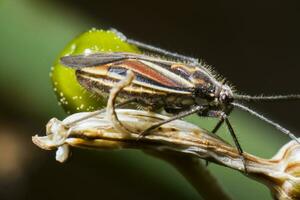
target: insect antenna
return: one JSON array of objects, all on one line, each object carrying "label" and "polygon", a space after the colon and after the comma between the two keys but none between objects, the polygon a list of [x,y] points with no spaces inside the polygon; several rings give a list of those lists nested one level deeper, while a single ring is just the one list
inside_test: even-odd
[{"label": "insect antenna", "polygon": [[236,107],[249,113],[252,115],[253,115],[273,126],[280,131],[287,135],[292,139],[296,141],[296,142],[300,144],[300,142],[296,136],[288,130],[277,123],[267,118],[246,106],[239,103],[232,102],[231,104]]},{"label": "insect antenna", "polygon": [[277,101],[294,100],[300,100],[300,94],[283,95],[265,96],[264,95],[256,96],[246,95],[234,94],[233,97],[236,100],[254,101]]}]

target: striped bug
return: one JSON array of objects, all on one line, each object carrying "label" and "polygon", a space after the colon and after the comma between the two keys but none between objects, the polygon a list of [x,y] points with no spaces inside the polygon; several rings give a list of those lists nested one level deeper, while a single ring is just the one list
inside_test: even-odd
[{"label": "striped bug", "polygon": [[[238,102],[242,100],[253,101],[300,100],[300,95],[256,96],[242,95],[235,93],[229,85],[224,81],[219,81],[213,73],[204,65],[200,63],[197,59],[174,53],[124,37],[121,33],[117,34],[123,38],[125,42],[136,46],[146,54],[140,54],[120,52],[110,52],[71,56],[62,57],[60,62],[64,65],[76,69],[76,76],[79,83],[88,90],[102,96],[104,95],[108,96],[110,90],[114,84],[124,78],[128,70],[134,71],[135,78],[130,86],[125,87],[119,94],[120,103],[119,106],[123,106],[134,102],[153,111],[157,111],[163,109],[174,116],[162,122],[153,125],[140,133],[143,136],[149,133],[154,129],[168,122],[196,113],[200,116],[206,116],[220,119],[211,133],[216,133],[223,123],[225,122],[239,152],[242,157],[243,151],[239,143],[235,133],[228,118],[234,107],[244,110],[251,114],[272,125],[299,143],[298,139],[288,130],[276,123]],[[97,114],[103,111],[97,111],[79,120],[82,120]]]}]

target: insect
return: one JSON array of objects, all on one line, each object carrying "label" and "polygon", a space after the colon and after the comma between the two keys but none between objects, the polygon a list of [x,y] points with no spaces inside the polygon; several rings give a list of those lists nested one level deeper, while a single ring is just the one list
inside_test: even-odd
[{"label": "insect", "polygon": [[[121,33],[117,33],[128,43],[136,46],[145,52],[145,54],[140,54],[120,52],[110,52],[61,57],[62,64],[76,69],[76,76],[79,83],[88,90],[100,95],[108,94],[113,85],[124,78],[128,70],[134,71],[135,78],[130,86],[125,87],[118,95],[122,102],[119,106],[129,104],[133,102],[137,103],[151,110],[156,111],[163,109],[168,113],[173,114],[173,116],[167,120],[153,125],[141,133],[141,136],[148,134],[154,129],[168,122],[196,113],[200,116],[205,116],[219,118],[219,121],[211,132],[216,133],[224,122],[227,126],[229,131],[241,156],[243,152],[228,117],[235,107],[244,110],[251,114],[272,125],[293,139],[299,142],[297,138],[288,130],[283,127],[240,103],[239,101],[265,101],[288,100],[300,100],[300,95],[256,96],[242,95],[235,93],[229,85],[224,81],[219,81],[214,74],[196,59],[167,51],[162,49],[133,40],[125,38]],[[97,112],[90,114],[93,115],[97,114]]]}]

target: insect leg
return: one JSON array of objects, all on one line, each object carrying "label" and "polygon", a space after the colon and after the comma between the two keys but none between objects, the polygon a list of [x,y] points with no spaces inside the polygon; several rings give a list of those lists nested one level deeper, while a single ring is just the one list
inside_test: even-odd
[{"label": "insect leg", "polygon": [[[217,124],[216,124],[214,128],[211,132],[211,133],[216,134],[216,133],[223,124],[224,123],[224,119],[222,118],[220,119],[219,120]],[[207,160],[205,161],[206,167],[209,165],[209,161]]]},{"label": "insect leg", "polygon": [[[224,119],[222,117],[211,132],[214,133],[216,133],[222,125],[224,123]],[[225,112],[227,116],[229,116],[233,109],[233,107],[230,108],[230,110],[229,108],[227,112]]]},{"label": "insect leg", "polygon": [[232,127],[226,115],[225,122],[226,124],[232,137],[237,148],[239,152],[239,153],[242,157],[242,159],[244,167],[244,172],[247,173],[246,161],[244,156],[243,155],[243,151],[239,143],[236,135],[233,128]]},{"label": "insect leg", "polygon": [[192,114],[204,111],[206,108],[207,110],[207,106],[202,106],[199,105],[195,106],[189,110],[182,112],[175,116],[171,117],[168,119],[154,124],[142,132],[140,133],[140,137],[146,136],[146,135],[150,133],[150,131],[155,129],[161,126],[162,125],[175,120],[180,119],[184,117],[188,116]]},{"label": "insect leg", "polygon": [[181,61],[197,64],[199,63],[199,60],[195,58],[187,56],[182,55],[177,53],[171,52],[168,51],[157,47],[140,42],[132,39],[128,39],[125,35],[115,29],[111,29],[111,31],[115,32],[117,35],[128,43],[132,45],[136,46],[142,50],[144,50],[156,53],[161,54],[165,56],[181,60]]},{"label": "insect leg", "polygon": [[214,128],[211,132],[215,134],[217,132],[224,122],[224,119],[220,119]]},{"label": "insect leg", "polygon": [[107,117],[112,123],[115,129],[125,133],[131,133],[134,132],[130,130],[120,122],[115,109],[115,102],[119,92],[124,88],[129,85],[130,85],[132,81],[134,78],[134,74],[130,69],[127,73],[126,77],[114,85],[115,86],[111,88],[109,97],[107,105],[107,114],[106,112]]},{"label": "insect leg", "polygon": [[[72,126],[72,125],[89,118],[93,117],[106,111],[106,108],[102,108],[104,109],[97,110],[88,114],[85,116],[81,118],[75,120],[64,125],[67,126]],[[115,105],[115,107],[122,107],[131,103],[139,102],[140,101],[136,98],[133,98],[122,102]]]},{"label": "insect leg", "polygon": [[222,111],[208,111],[207,115],[211,117],[217,117],[221,120],[226,123],[228,129],[234,141],[236,147],[238,151],[241,156],[242,161],[244,166],[244,172],[247,173],[246,161],[244,156],[243,153],[243,149],[242,149],[240,144],[235,133],[233,128],[230,123],[228,117],[226,113]]}]

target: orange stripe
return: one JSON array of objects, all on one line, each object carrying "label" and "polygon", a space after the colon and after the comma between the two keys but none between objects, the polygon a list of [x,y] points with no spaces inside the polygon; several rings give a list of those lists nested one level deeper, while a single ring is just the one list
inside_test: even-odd
[{"label": "orange stripe", "polygon": [[126,60],[125,60],[119,63],[121,67],[123,67],[127,69],[131,69],[133,71],[138,73],[163,85],[170,87],[179,87],[182,85],[179,85],[175,82],[164,76],[158,72],[152,69],[148,66],[142,63],[137,60],[133,60],[130,59]]},{"label": "orange stripe", "polygon": [[87,67],[82,69],[82,71],[90,73],[97,75],[103,75],[103,76],[107,75],[109,67],[113,66],[117,66],[132,70],[133,71],[142,75],[163,85],[170,87],[181,87],[182,85],[174,81],[154,70],[147,65],[134,59],[128,59],[126,60],[120,61],[103,65],[98,66],[94,67]]},{"label": "orange stripe", "polygon": [[106,76],[108,72],[108,68],[110,67],[110,64],[106,64],[104,65],[93,67],[86,67],[81,69],[81,71],[89,73],[96,75],[99,75]]}]

